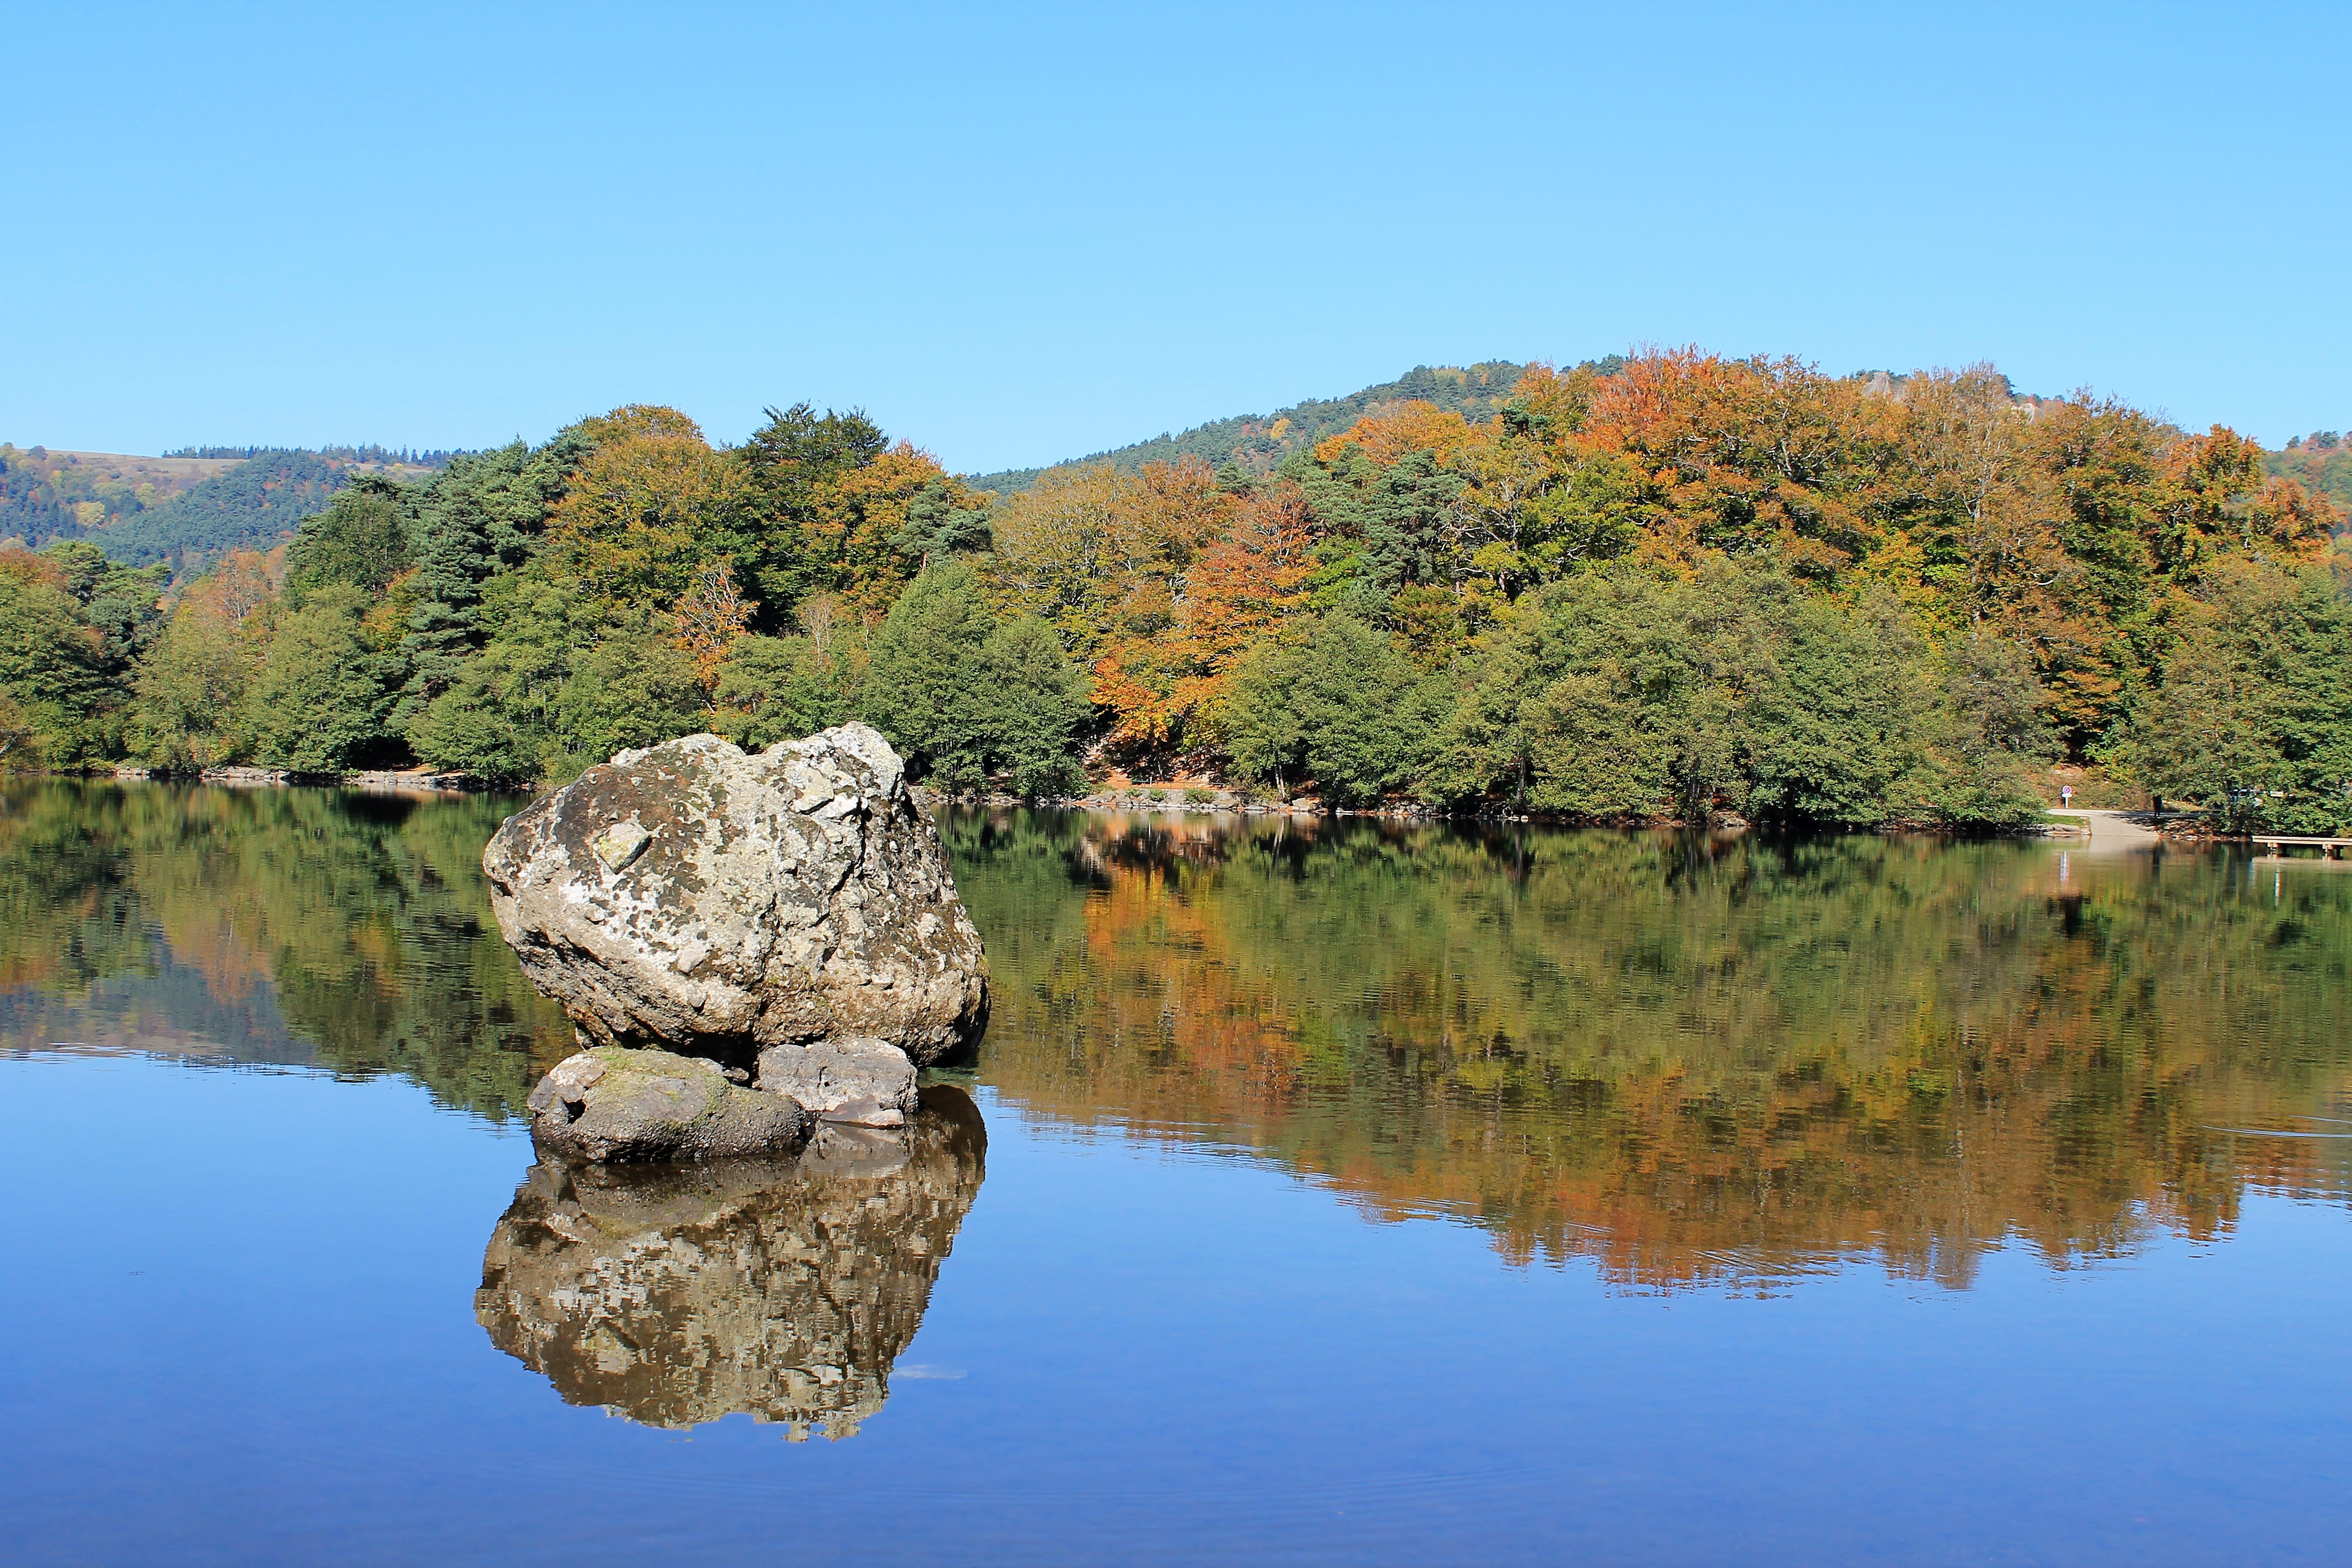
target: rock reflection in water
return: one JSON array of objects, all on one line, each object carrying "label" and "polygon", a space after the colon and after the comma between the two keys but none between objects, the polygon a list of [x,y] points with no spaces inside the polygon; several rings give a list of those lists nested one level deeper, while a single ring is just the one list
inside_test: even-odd
[{"label": "rock reflection in water", "polygon": [[961,1089],[940,1085],[923,1089],[921,1112],[906,1133],[826,1127],[800,1160],[731,1160],[647,1167],[569,1165],[545,1158],[530,1172],[487,1247],[476,1314],[497,1346],[548,1377],[567,1403],[603,1406],[646,1425],[683,1428],[736,1413],[789,1425],[794,1441],[820,1424],[828,1438],[848,1436],[887,1399],[889,1370],[918,1331],[936,1277],[982,1182],[986,1133],[976,1106]]}]

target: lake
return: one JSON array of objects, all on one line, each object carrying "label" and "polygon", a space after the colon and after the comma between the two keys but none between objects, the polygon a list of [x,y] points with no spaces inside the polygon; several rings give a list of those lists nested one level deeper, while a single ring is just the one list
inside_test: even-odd
[{"label": "lake", "polygon": [[0,784],[0,1139],[8,1354],[0,1358],[0,1511],[12,1563],[2336,1563],[2352,1530],[2351,873],[2231,853],[1855,837],[1803,840],[1231,818],[950,812],[940,826],[992,967],[993,1016],[968,1067],[928,1075],[917,1132],[793,1162],[593,1171],[537,1164],[516,1110],[571,1032],[524,982],[491,923],[477,859],[511,801],[17,780]]}]

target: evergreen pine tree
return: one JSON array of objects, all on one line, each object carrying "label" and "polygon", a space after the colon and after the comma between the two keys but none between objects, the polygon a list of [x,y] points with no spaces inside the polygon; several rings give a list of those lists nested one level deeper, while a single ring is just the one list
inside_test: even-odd
[{"label": "evergreen pine tree", "polygon": [[423,542],[418,556],[419,597],[401,648],[411,672],[394,716],[394,727],[406,730],[436,698],[449,689],[488,638],[482,614],[482,585],[495,574],[514,570],[530,558],[549,509],[562,495],[567,476],[589,444],[575,426],[534,450],[519,440],[502,448],[457,458],[422,488],[417,502]]},{"label": "evergreen pine tree", "polygon": [[402,647],[412,673],[394,716],[394,725],[404,728],[435,698],[449,689],[483,641],[480,625],[481,585],[498,563],[488,541],[488,520],[472,495],[436,496],[426,509],[424,549],[418,565],[420,595]]}]

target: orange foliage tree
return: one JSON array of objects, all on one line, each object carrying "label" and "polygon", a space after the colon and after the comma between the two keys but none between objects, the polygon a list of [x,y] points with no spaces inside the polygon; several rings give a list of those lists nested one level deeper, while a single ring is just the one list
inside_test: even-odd
[{"label": "orange foliage tree", "polygon": [[1201,552],[1183,576],[1169,623],[1149,629],[1139,627],[1107,646],[1095,664],[1097,703],[1109,710],[1113,721],[1108,741],[1114,746],[1167,743],[1181,737],[1195,716],[1214,707],[1236,666],[1255,643],[1278,634],[1286,619],[1306,606],[1317,527],[1298,486],[1285,481],[1233,510],[1228,530]]},{"label": "orange foliage tree", "polygon": [[737,587],[730,563],[723,559],[704,565],[697,574],[694,583],[667,616],[676,645],[694,659],[698,683],[707,695],[712,690],[730,649],[745,630],[758,605],[743,598]]}]

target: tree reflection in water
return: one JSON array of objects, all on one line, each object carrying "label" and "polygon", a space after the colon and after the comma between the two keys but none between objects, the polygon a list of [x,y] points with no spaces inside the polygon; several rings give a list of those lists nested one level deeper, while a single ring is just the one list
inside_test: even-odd
[{"label": "tree reflection in water", "polygon": [[918,1331],[935,1279],[982,1181],[986,1134],[976,1107],[961,1089],[926,1087],[920,1114],[903,1134],[826,1128],[801,1160],[734,1160],[648,1167],[568,1165],[545,1158],[531,1168],[488,1245],[476,1313],[495,1344],[547,1377],[569,1404],[603,1406],[651,1426],[687,1427],[737,1413],[786,1425],[796,1441],[819,1426],[831,1439],[850,1436],[887,1401],[890,1369]]},{"label": "tree reflection in water", "polygon": [[[1622,1288],[1759,1288],[1870,1258],[1900,1276],[1965,1287],[1988,1249],[2022,1239],[2056,1268],[2131,1250],[2156,1226],[2204,1238],[2228,1230],[2247,1189],[2345,1199],[2352,1040],[2340,1026],[2352,965],[2352,874],[2217,854],[2064,858],[2051,846],[1853,837],[1790,842],[1597,831],[1495,833],[1371,824],[947,813],[941,824],[992,963],[993,1012],[978,1077],[1035,1115],[1255,1152],[1322,1182],[1376,1217],[1443,1211],[1486,1226],[1516,1262],[1589,1258]],[[561,1013],[532,992],[489,921],[478,858],[511,800],[410,801],[329,790],[252,791],[10,779],[0,784],[0,1047],[140,1050],[410,1075],[443,1103],[501,1120],[572,1042]]]},{"label": "tree reflection in water", "polygon": [[2205,1238],[2230,1228],[2247,1187],[2342,1200],[2350,1190],[2342,1137],[2255,1135],[2226,1129],[2343,1133],[2352,1042],[2339,1027],[2352,957],[2352,878],[2294,867],[2279,881],[2225,854],[2073,858],[2065,878],[2050,846],[1857,837],[1794,841],[1594,831],[1495,833],[1375,824],[967,812],[943,823],[995,980],[982,1078],[1032,1113],[1258,1151],[1325,1182],[1377,1217],[1439,1211],[1474,1218],[1514,1261],[1591,1258],[1619,1287],[1761,1289],[1867,1256],[1899,1276],[1964,1288],[1988,1250],[2021,1238],[2055,1268],[2130,1250],[2155,1226]]},{"label": "tree reflection in water", "polygon": [[491,921],[478,860],[487,837],[518,802],[512,797],[420,798],[331,789],[236,789],[43,779],[0,779],[0,1049],[56,1046],[324,1068],[354,1075],[404,1072],[446,1103],[499,1121],[511,1115],[539,1074],[572,1047],[562,1013],[530,988]]}]

